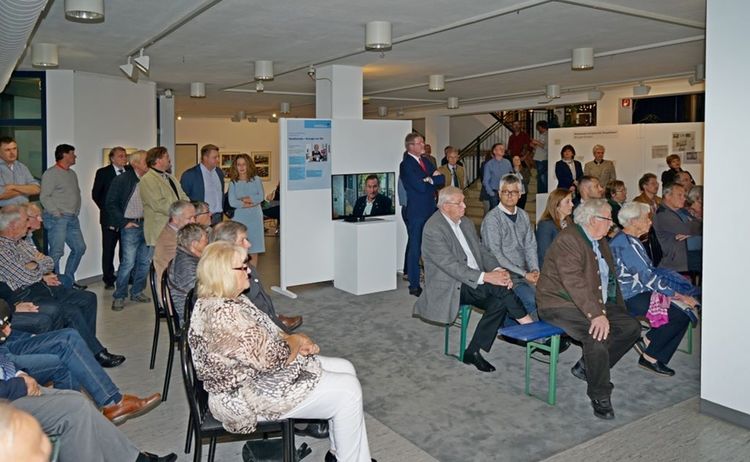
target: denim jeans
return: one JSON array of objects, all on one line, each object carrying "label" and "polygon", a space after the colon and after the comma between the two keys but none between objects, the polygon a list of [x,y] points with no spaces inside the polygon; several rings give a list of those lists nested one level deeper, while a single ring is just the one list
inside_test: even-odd
[{"label": "denim jeans", "polygon": [[542,161],[535,161],[537,172],[537,193],[544,193],[548,192],[548,188],[547,184],[548,180],[547,165],[547,160]]},{"label": "denim jeans", "polygon": [[[535,297],[535,286],[531,285],[524,277],[511,272],[511,279],[513,283],[512,291],[520,301],[527,314],[531,315],[533,319],[538,319]],[[503,323],[503,327],[510,327],[518,324],[514,319],[507,317]]]},{"label": "denim jeans", "polygon": [[142,225],[137,227],[121,228],[120,233],[120,245],[122,249],[122,259],[119,266],[117,277],[115,285],[116,289],[113,295],[114,299],[123,299],[127,297],[128,291],[128,283],[132,276],[133,283],[130,294],[133,295],[138,294],[144,291],[150,263],[152,255],[152,248],[146,245]]},{"label": "denim jeans", "polygon": [[74,214],[64,213],[57,216],[50,213],[43,212],[44,227],[47,233],[49,249],[49,256],[54,260],[54,269],[55,273],[60,274],[60,260],[64,253],[65,244],[70,248],[70,253],[67,260],[64,274],[75,281],[75,273],[86,250],[86,245],[80,227],[78,216]]},{"label": "denim jeans", "polygon": [[[98,407],[119,402],[122,397],[117,387],[95,359],[78,333],[72,329],[64,329],[34,336],[20,331],[13,331],[1,348],[6,348],[9,357],[19,369],[23,369],[42,384],[52,380],[56,389],[75,389],[80,384],[92,398]],[[67,370],[70,377],[66,382],[63,370]]]}]

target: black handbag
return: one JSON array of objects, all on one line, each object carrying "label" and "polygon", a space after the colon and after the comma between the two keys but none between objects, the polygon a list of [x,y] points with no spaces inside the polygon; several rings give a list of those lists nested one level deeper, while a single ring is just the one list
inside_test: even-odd
[{"label": "black handbag", "polygon": [[223,197],[222,206],[223,212],[226,217],[231,220],[234,216],[235,212],[235,208],[230,205],[229,200],[228,191],[224,193]]}]

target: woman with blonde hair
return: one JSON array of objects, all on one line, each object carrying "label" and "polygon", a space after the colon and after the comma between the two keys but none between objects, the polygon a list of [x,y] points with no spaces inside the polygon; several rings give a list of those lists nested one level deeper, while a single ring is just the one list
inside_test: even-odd
[{"label": "woman with blonde hair", "polygon": [[265,197],[262,181],[257,174],[255,164],[248,154],[243,153],[234,158],[229,171],[230,184],[228,190],[229,204],[236,209],[233,219],[247,226],[247,237],[252,246],[252,252],[250,256],[252,264],[257,266],[257,254],[265,252],[265,245],[263,221],[263,215],[261,204]]},{"label": "woman with blonde hair", "polygon": [[540,269],[544,262],[544,257],[546,252],[559,232],[569,224],[569,218],[572,213],[573,207],[573,192],[567,189],[558,188],[549,193],[546,208],[537,224],[536,233],[537,247]]},{"label": "woman with blonde hair", "polygon": [[304,334],[286,334],[242,293],[249,285],[247,274],[247,254],[244,248],[227,242],[214,242],[205,248],[197,268],[197,300],[191,316],[188,337],[197,374],[208,393],[208,405],[214,417],[233,433],[252,433],[258,420],[273,420],[290,418],[311,419],[330,419],[330,450],[324,461],[371,462],[364,418],[361,388],[352,363],[344,359],[319,356],[319,346]]}]

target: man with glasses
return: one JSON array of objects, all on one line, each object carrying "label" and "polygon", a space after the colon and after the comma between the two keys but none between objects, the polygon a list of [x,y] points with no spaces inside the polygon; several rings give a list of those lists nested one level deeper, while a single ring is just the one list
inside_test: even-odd
[{"label": "man with glasses", "polygon": [[485,311],[464,354],[464,363],[473,365],[482,372],[491,372],[496,369],[480,355],[480,350],[489,351],[497,335],[497,331],[508,315],[524,325],[533,321],[511,290],[513,284],[510,275],[480,241],[472,220],[463,219],[466,207],[462,190],[450,185],[440,190],[438,202],[439,210],[431,216],[424,227],[422,250],[425,268],[425,290],[414,305],[414,314],[428,321],[449,325],[454,321],[462,304],[470,304]]},{"label": "man with glasses", "polygon": [[196,213],[195,216],[195,223],[201,225],[209,231],[211,227],[212,215],[210,211],[208,203],[201,201],[193,201],[192,203],[195,208]]},{"label": "man with glasses", "polygon": [[0,138],[0,207],[8,205],[28,203],[30,196],[40,194],[40,182],[32,176],[26,165],[18,161],[18,147],[16,141],[12,137],[4,136]]},{"label": "man with glasses", "polygon": [[[196,210],[192,203],[183,200],[179,200],[171,204],[169,211],[169,220],[157,238],[154,249],[153,262],[155,268],[157,279],[157,292],[161,294],[161,278],[163,273],[175,256],[177,249],[177,233],[181,228],[190,223],[195,223]],[[145,301],[133,299],[140,302]]]}]

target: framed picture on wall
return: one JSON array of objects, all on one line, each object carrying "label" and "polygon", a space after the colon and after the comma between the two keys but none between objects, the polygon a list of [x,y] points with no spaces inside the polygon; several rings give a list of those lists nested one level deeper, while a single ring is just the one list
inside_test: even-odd
[{"label": "framed picture on wall", "polygon": [[224,173],[225,177],[229,175],[229,170],[234,160],[240,153],[238,152],[224,151],[220,151],[220,167]]},{"label": "framed picture on wall", "polygon": [[257,175],[263,180],[267,180],[270,178],[271,158],[271,151],[253,151],[251,155],[256,167]]},{"label": "framed picture on wall", "polygon": [[[106,166],[110,164],[109,158],[109,154],[111,150],[113,147],[109,147],[107,148],[103,148],[102,151],[102,166]],[[126,147],[124,148],[127,154],[130,154],[138,150],[138,148],[130,147]]]}]

